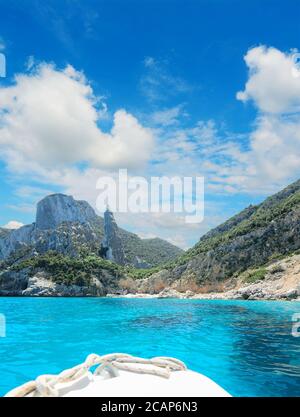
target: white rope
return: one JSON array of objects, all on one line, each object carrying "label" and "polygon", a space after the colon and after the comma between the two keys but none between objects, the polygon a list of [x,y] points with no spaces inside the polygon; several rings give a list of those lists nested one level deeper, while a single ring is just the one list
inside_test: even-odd
[{"label": "white rope", "polygon": [[[57,388],[57,384],[67,383],[76,381],[89,372],[90,368],[99,365],[95,370],[94,375],[102,375],[105,370],[111,378],[118,376],[118,370],[122,370],[139,374],[146,374],[169,378],[172,371],[181,371],[187,369],[184,363],[177,359],[168,357],[155,357],[151,359],[147,359],[136,357],[122,353],[116,353],[100,356],[96,354],[91,354],[86,358],[85,362],[72,368],[63,371],[57,375],[42,375],[37,377],[35,381],[31,381],[12,390],[5,395],[7,397],[21,397],[30,396],[55,397],[59,395]],[[149,368],[143,366],[133,366],[133,364],[148,365],[153,365]]]}]

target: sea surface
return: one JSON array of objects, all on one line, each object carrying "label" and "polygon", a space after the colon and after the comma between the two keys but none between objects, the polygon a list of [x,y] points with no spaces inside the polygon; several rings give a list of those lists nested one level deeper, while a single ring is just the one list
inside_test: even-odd
[{"label": "sea surface", "polygon": [[185,361],[188,367],[210,377],[234,396],[300,396],[300,337],[292,337],[292,318],[294,313],[300,313],[300,302],[229,301],[201,300],[80,298],[8,298],[0,298],[0,313],[6,316],[6,337],[0,337],[0,395],[4,395],[7,391],[44,373],[56,373],[82,362],[89,353],[103,354],[115,352],[123,352],[145,357],[159,356],[173,356]]}]

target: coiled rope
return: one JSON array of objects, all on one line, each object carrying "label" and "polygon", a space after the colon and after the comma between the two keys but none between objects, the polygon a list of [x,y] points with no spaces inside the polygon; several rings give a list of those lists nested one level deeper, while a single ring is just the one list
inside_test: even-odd
[{"label": "coiled rope", "polygon": [[[106,376],[114,377],[118,376],[118,370],[126,371],[141,374],[146,374],[153,375],[165,378],[169,378],[172,371],[181,371],[187,369],[184,363],[178,359],[167,357],[155,357],[151,359],[145,359],[122,353],[117,353],[100,356],[95,354],[90,354],[83,363],[69,369],[63,371],[57,375],[42,375],[37,377],[35,381],[31,381],[16,388],[7,393],[4,397],[23,397],[27,396],[40,397],[56,397],[60,395],[56,387],[57,384],[74,382],[87,374],[92,367],[98,365],[94,372],[94,375],[101,375],[105,372]],[[135,364],[146,365],[153,365],[149,368],[143,366],[135,366]]]}]

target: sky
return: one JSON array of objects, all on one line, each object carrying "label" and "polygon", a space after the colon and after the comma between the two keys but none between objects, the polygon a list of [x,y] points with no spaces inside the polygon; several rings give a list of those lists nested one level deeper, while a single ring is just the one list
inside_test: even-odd
[{"label": "sky", "polygon": [[87,201],[95,208],[98,194],[96,187],[97,179],[104,175],[116,176],[119,168],[127,168],[130,176],[202,176],[205,182],[205,216],[201,223],[187,224],[182,213],[116,213],[119,225],[145,238],[158,236],[184,248],[190,247],[206,232],[249,205],[257,203],[300,177],[300,69],[298,53],[300,34],[300,5],[299,1],[250,0],[110,0],[0,1],[0,53],[6,57],[6,77],[0,80],[0,226],[17,227],[34,221],[36,201],[54,192],[62,192]]}]

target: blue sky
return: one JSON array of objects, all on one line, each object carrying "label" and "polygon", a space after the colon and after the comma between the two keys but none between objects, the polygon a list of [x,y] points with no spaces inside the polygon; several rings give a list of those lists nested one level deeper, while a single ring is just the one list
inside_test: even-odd
[{"label": "blue sky", "polygon": [[[147,0],[73,1],[4,1],[0,0],[0,47],[7,59],[7,78],[0,78],[0,224],[4,225],[11,220],[26,223],[34,221],[34,203],[49,192],[63,191],[95,203],[95,177],[128,166],[133,174],[154,175],[204,175],[206,183],[205,221],[201,225],[186,226],[178,216],[119,216],[120,225],[145,237],[160,236],[184,247],[190,246],[207,230],[248,205],[256,203],[299,177],[300,124],[298,91],[300,78],[290,73],[290,68],[298,70],[292,56],[299,46],[300,32],[299,16],[300,4],[296,1]],[[122,145],[110,148],[110,140],[121,141]]]}]

